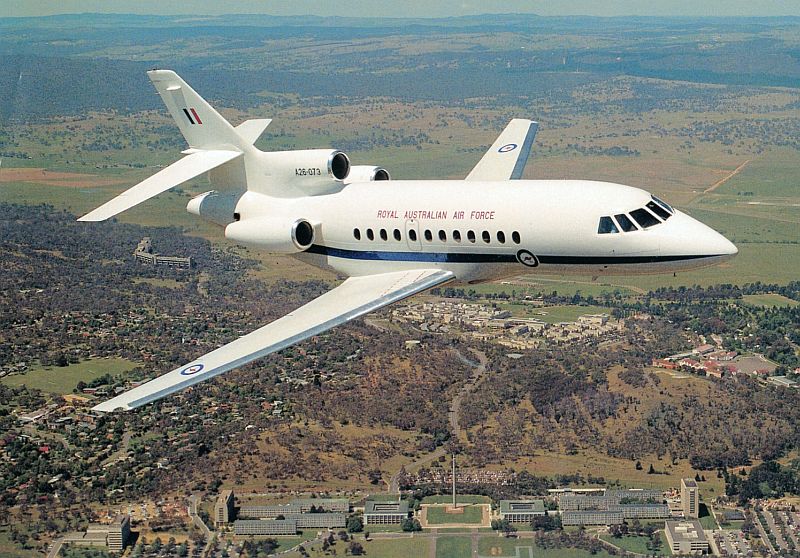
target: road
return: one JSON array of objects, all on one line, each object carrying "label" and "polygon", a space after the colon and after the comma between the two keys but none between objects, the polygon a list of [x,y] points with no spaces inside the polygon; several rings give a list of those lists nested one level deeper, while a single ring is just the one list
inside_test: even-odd
[{"label": "road", "polygon": [[[466,441],[466,433],[460,426],[460,418],[462,399],[471,392],[486,372],[486,367],[488,360],[484,352],[473,349],[469,350],[479,359],[477,363],[470,360],[456,349],[456,355],[463,362],[473,367],[474,371],[470,378],[458,392],[452,401],[448,415],[454,438],[460,441]],[[438,459],[446,454],[445,448],[440,446],[433,451],[418,458],[405,468],[409,470],[416,470]],[[397,471],[392,476],[388,484],[388,493],[393,494],[399,494],[399,478],[401,471]]]},{"label": "road", "polygon": [[188,508],[188,513],[194,525],[201,529],[205,536],[206,540],[206,544],[202,554],[203,557],[208,556],[211,550],[213,541],[213,534],[208,527],[197,513],[197,506],[201,496],[197,494],[192,494],[188,499],[189,503]]}]

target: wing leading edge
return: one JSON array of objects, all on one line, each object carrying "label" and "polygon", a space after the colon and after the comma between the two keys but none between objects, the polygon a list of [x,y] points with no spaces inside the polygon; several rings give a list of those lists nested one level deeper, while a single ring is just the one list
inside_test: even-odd
[{"label": "wing leading edge", "polygon": [[349,278],[337,287],[281,318],[191,362],[94,407],[93,411],[108,412],[120,409],[129,410],[151,402],[275,352],[346,322],[425,290],[446,283],[454,278],[452,272],[434,269],[421,269]]},{"label": "wing leading edge", "polygon": [[478,163],[464,180],[471,181],[502,181],[521,178],[531,150],[538,126],[537,122],[524,119],[512,119]]}]

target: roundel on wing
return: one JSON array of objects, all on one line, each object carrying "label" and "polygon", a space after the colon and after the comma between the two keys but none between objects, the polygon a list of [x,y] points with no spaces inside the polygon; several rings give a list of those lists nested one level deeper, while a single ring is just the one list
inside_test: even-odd
[{"label": "roundel on wing", "polygon": [[518,146],[517,144],[513,143],[509,143],[499,148],[498,151],[500,153],[506,153],[515,150]]},{"label": "roundel on wing", "polygon": [[197,373],[203,370],[204,367],[203,364],[195,364],[185,368],[181,371],[181,375],[189,376]]}]

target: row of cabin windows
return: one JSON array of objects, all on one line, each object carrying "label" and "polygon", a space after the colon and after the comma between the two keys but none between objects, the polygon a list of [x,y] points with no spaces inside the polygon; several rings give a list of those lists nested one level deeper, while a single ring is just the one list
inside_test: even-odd
[{"label": "row of cabin windows", "polygon": [[660,224],[670,218],[674,213],[674,209],[666,203],[652,195],[652,200],[646,204],[645,208],[640,208],[629,212],[629,214],[617,214],[612,217],[608,216],[601,217],[598,228],[598,234],[604,234],[635,231],[641,229],[647,229],[656,225]]},{"label": "row of cabin windows", "polygon": [[[481,232],[481,238],[484,243],[488,244],[492,242],[492,237],[490,232],[485,230]],[[506,234],[502,231],[497,231],[495,237],[497,242],[501,244],[506,244]],[[451,236],[452,240],[458,243],[462,242],[462,233],[458,230],[453,230]],[[426,229],[423,234],[424,238],[427,242],[432,242],[434,238],[434,233],[430,229]],[[466,233],[466,239],[471,243],[475,243],[477,239],[475,231],[469,230]],[[513,231],[510,236],[514,244],[521,244],[521,238],[519,232]],[[387,229],[381,229],[377,232],[381,240],[388,241],[389,235]],[[402,232],[398,229],[394,229],[392,232],[393,239],[398,242],[402,240]],[[408,236],[410,241],[415,242],[418,240],[416,229],[409,229]],[[367,228],[365,231],[366,238],[371,241],[375,240],[375,234],[372,228]],[[437,237],[442,242],[447,242],[447,231],[439,229]],[[361,230],[358,228],[354,228],[353,235],[356,240],[362,240]]]}]

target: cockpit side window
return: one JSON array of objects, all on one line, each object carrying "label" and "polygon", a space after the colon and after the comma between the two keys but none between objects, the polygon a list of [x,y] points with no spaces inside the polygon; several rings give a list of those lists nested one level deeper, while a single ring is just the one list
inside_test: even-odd
[{"label": "cockpit side window", "polygon": [[613,216],[620,227],[624,232],[629,232],[637,230],[637,228],[627,215],[623,214],[617,214]]},{"label": "cockpit side window", "polygon": [[659,205],[669,212],[670,215],[674,214],[674,208],[673,208],[668,204],[654,195],[651,195],[651,198]]},{"label": "cockpit side window", "polygon": [[652,212],[664,220],[665,220],[672,216],[672,215],[661,206],[652,201],[647,203],[646,207]]},{"label": "cockpit side window", "polygon": [[646,210],[641,208],[630,212],[631,217],[638,223],[640,227],[646,229],[661,223],[655,216]]},{"label": "cockpit side window", "polygon": [[618,233],[619,231],[613,220],[607,216],[602,216],[600,220],[598,228],[598,234]]}]

